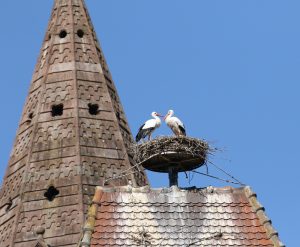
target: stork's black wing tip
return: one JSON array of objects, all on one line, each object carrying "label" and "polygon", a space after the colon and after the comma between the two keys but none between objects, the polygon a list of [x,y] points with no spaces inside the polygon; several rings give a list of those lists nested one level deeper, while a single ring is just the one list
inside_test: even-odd
[{"label": "stork's black wing tip", "polygon": [[186,136],[186,131],[184,127],[180,126],[179,125],[180,132],[181,130],[182,135]]},{"label": "stork's black wing tip", "polygon": [[137,143],[138,142],[142,139],[140,138],[143,138],[143,127],[146,125],[144,124],[140,127],[135,139]]}]

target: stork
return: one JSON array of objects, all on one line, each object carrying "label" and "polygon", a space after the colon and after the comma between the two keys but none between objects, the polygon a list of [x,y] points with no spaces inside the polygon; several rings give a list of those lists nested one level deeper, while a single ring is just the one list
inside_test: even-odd
[{"label": "stork", "polygon": [[169,110],[167,114],[164,119],[166,123],[171,129],[176,136],[186,136],[186,132],[185,127],[181,120],[179,118],[172,116],[174,115],[174,111],[173,110]]},{"label": "stork", "polygon": [[161,126],[161,121],[159,117],[161,117],[161,115],[160,114],[156,112],[152,112],[151,117],[152,115],[153,119],[150,119],[145,122],[139,129],[139,131],[137,135],[136,136],[136,142],[138,142],[142,139],[143,139],[148,136],[148,140],[151,140],[151,136],[155,129]]}]

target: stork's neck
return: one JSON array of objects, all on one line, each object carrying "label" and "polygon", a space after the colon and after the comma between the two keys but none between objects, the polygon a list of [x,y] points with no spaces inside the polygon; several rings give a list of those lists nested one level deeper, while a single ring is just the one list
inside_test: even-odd
[{"label": "stork's neck", "polygon": [[157,119],[155,120],[160,122],[161,121],[159,117],[154,115],[153,117],[155,118],[153,119]]},{"label": "stork's neck", "polygon": [[161,119],[157,116],[154,115],[153,117],[155,120],[157,125],[160,125],[161,123]]},{"label": "stork's neck", "polygon": [[173,113],[169,113],[165,119],[165,122],[168,122],[173,115]]}]

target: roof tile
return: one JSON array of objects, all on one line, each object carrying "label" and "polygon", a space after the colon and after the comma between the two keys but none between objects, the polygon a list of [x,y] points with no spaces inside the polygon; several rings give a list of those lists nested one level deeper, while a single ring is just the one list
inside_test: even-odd
[{"label": "roof tile", "polygon": [[234,188],[230,187],[216,188],[211,187],[189,191],[174,187],[166,189],[150,189],[149,187],[133,188],[128,186],[112,189],[97,187],[93,202],[98,205],[91,242],[91,247],[114,246],[155,246],[251,246],[283,246],[280,242],[277,235],[263,211],[263,207],[257,202],[255,194],[248,188]]}]

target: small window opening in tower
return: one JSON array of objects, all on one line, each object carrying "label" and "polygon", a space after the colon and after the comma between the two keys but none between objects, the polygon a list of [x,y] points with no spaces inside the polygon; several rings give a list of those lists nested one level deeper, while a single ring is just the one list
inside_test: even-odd
[{"label": "small window opening in tower", "polygon": [[33,114],[31,111],[28,115],[28,116],[25,122],[29,124],[30,124],[32,120],[34,115]]},{"label": "small window opening in tower", "polygon": [[54,186],[50,186],[46,192],[45,191],[44,195],[47,199],[49,201],[53,201],[58,194],[59,196],[59,190],[57,190]]},{"label": "small window opening in tower", "polygon": [[64,38],[68,35],[67,34],[66,30],[62,30],[59,34],[60,39],[61,38]]},{"label": "small window opening in tower", "polygon": [[31,120],[32,120],[34,115],[33,115],[32,111],[30,114],[29,112],[28,119]]},{"label": "small window opening in tower", "polygon": [[84,31],[80,29],[77,31],[77,34],[79,38],[83,38],[84,34]]},{"label": "small window opening in tower", "polygon": [[13,203],[13,202],[11,198],[9,198],[7,203],[6,204],[6,209],[5,209],[7,213],[12,207]]},{"label": "small window opening in tower", "polygon": [[51,34],[48,34],[48,39],[50,42],[51,38]]},{"label": "small window opening in tower", "polygon": [[51,112],[52,116],[53,117],[58,116],[62,116],[63,114],[63,108],[64,108],[63,104],[59,104],[57,105],[53,105],[52,108]]},{"label": "small window opening in tower", "polygon": [[121,118],[120,113],[118,112],[116,112],[117,119],[120,120]]},{"label": "small window opening in tower", "polygon": [[99,112],[99,105],[97,104],[93,104],[89,103],[88,105],[89,109],[89,113],[92,115],[97,115]]}]

